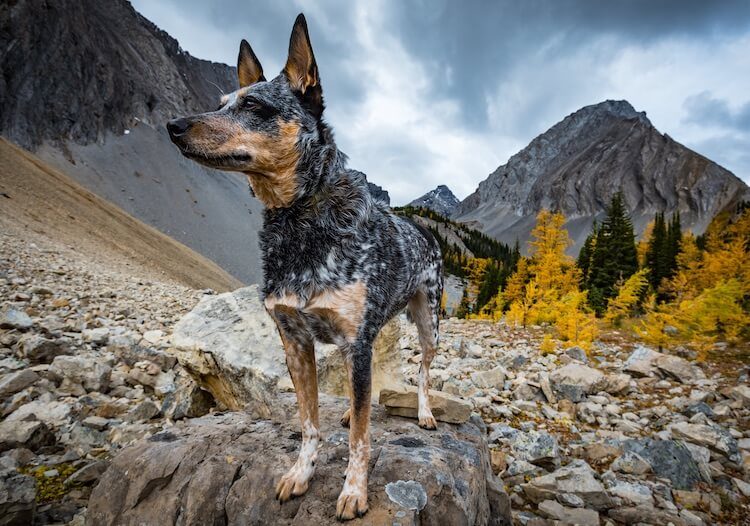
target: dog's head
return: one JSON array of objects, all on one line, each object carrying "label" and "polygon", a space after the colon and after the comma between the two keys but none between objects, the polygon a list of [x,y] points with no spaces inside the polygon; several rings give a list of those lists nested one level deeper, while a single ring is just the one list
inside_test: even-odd
[{"label": "dog's head", "polygon": [[219,108],[214,111],[172,120],[166,126],[172,140],[185,156],[212,168],[246,173],[257,197],[269,207],[286,207],[312,182],[301,180],[305,175],[298,167],[303,149],[327,140],[327,131],[321,120],[324,106],[319,76],[304,16],[300,14],[296,19],[290,40],[288,59],[282,72],[271,81],[266,81],[261,65],[249,44],[244,39],[240,46],[237,69],[240,89],[221,98]]}]

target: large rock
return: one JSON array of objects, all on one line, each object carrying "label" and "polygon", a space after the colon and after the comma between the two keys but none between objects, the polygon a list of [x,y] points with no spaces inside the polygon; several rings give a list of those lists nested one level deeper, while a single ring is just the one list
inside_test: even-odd
[{"label": "large rock", "polygon": [[0,308],[0,328],[6,329],[28,330],[33,324],[33,320],[24,312],[9,307]]},{"label": "large rock", "polygon": [[627,452],[637,455],[648,463],[657,477],[669,479],[675,489],[684,490],[693,489],[702,479],[700,470],[689,450],[684,444],[670,440],[659,440],[648,438],[633,440],[628,440],[623,443],[623,449]]},{"label": "large rock", "polygon": [[[459,397],[440,391],[429,390],[429,397],[431,409],[434,417],[439,421],[455,424],[459,424],[467,421],[471,415],[472,407],[471,403]],[[412,418],[418,418],[418,392],[416,387],[410,386],[405,386],[397,390],[389,389],[380,390],[379,403],[386,407],[386,411],[391,415]]]},{"label": "large rock", "polygon": [[66,355],[71,353],[69,341],[63,338],[57,339],[48,339],[35,334],[30,334],[24,336],[20,341],[20,346],[23,356],[33,364],[47,363],[51,363],[55,357],[62,355]]},{"label": "large rock", "polygon": [[[305,495],[281,505],[274,498],[274,484],[295,461],[300,445],[299,423],[293,394],[280,394],[278,399],[280,419],[254,421],[245,413],[220,414],[187,421],[129,447],[116,456],[92,493],[86,519],[88,525],[137,524],[334,525],[336,500],[342,486],[348,457],[347,432],[337,421],[348,405],[344,399],[321,396],[321,428],[326,437],[320,444],[316,472]],[[438,431],[425,431],[409,420],[387,416],[383,408],[374,405],[372,413],[372,451],[368,489],[370,511],[361,519],[356,519],[350,524],[453,525],[511,524],[507,496],[492,478],[488,451],[483,430],[471,423],[454,426],[440,424]]]},{"label": "large rock", "polygon": [[673,437],[706,447],[716,452],[723,454],[732,461],[739,463],[741,460],[736,439],[725,429],[720,426],[716,425],[694,424],[686,422],[681,422],[670,426],[670,430]]},{"label": "large rock", "polygon": [[623,366],[623,371],[637,377],[643,377],[652,375],[655,371],[655,367],[654,363],[657,358],[664,355],[644,346],[638,345],[627,359]]},{"label": "large rock", "polygon": [[[257,284],[215,296],[205,296],[198,305],[175,325],[172,340],[179,363],[191,373],[201,387],[209,391],[217,401],[232,410],[245,409],[267,419],[272,413],[276,397],[281,390],[290,390],[292,385],[286,367],[284,350],[274,322],[267,313],[260,299],[260,293]],[[373,358],[373,398],[383,387],[397,385],[402,377],[400,358],[398,350],[398,323],[394,320],[384,327],[374,345]],[[339,395],[346,395],[346,372],[339,351],[330,345],[318,345],[316,349],[319,385],[324,392]]]},{"label": "large rock", "polygon": [[595,471],[584,461],[579,459],[551,473],[537,477],[520,486],[530,501],[537,503],[547,500],[556,500],[558,496],[565,494],[573,494],[582,499],[587,506],[601,511],[608,508],[612,505],[612,500],[608,495],[603,485],[597,480]]},{"label": "large rock", "polygon": [[555,391],[560,398],[567,399],[576,402],[580,401],[584,395],[598,391],[604,384],[605,376],[602,372],[582,364],[573,362],[561,368],[554,370],[550,375],[550,380]]},{"label": "large rock", "polygon": [[682,383],[689,383],[696,380],[705,379],[705,374],[700,368],[684,359],[677,356],[669,355],[661,355],[655,361],[657,368],[663,373],[673,378]]},{"label": "large rock", "polygon": [[555,501],[547,500],[540,503],[538,508],[541,514],[551,519],[559,521],[564,524],[572,524],[580,526],[600,526],[600,521],[598,511],[582,508],[571,508],[563,506]]},{"label": "large rock", "polygon": [[36,508],[36,484],[34,478],[19,473],[14,470],[2,470],[0,474],[0,526],[26,526],[32,524]]}]

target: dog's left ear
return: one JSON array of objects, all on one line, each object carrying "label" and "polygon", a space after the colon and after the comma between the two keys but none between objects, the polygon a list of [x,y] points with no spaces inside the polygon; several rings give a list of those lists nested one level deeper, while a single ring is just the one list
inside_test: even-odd
[{"label": "dog's left ear", "polygon": [[295,21],[290,40],[288,58],[283,71],[289,82],[291,87],[300,97],[303,104],[315,117],[320,117],[324,108],[322,96],[322,90],[317,66],[310,41],[306,20],[303,14],[299,14]]},{"label": "dog's left ear", "polygon": [[257,82],[266,80],[263,74],[262,66],[257,58],[250,45],[244,38],[241,42],[238,58],[237,72],[240,88],[243,88]]}]

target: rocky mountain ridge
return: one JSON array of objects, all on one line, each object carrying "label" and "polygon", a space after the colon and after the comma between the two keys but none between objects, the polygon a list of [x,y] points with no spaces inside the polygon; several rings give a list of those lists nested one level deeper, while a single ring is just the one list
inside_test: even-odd
[{"label": "rocky mountain ridge", "polygon": [[608,100],[576,111],[533,140],[528,146],[513,156],[478,186],[477,190],[459,204],[453,216],[458,221],[472,222],[486,233],[507,243],[527,239],[537,213],[543,208],[562,211],[568,219],[567,227],[576,245],[582,243],[593,221],[602,216],[612,195],[619,190],[623,191],[637,231],[641,232],[656,212],[680,212],[683,226],[701,234],[715,214],[742,200],[750,198],[750,189],[729,171],[656,130],[644,112],[638,112],[626,101]]},{"label": "rocky mountain ridge", "polygon": [[428,208],[444,216],[449,217],[453,214],[460,202],[458,199],[446,185],[440,185],[409,203],[407,206]]}]

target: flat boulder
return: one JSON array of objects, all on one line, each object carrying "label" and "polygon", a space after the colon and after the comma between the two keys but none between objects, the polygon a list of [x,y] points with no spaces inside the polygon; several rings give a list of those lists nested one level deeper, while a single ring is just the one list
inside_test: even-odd
[{"label": "flat boulder", "polygon": [[599,390],[604,383],[605,375],[598,370],[576,362],[572,362],[564,366],[553,371],[550,375],[550,381],[558,397],[576,402],[579,402],[585,395],[593,393]]},{"label": "flat boulder", "polygon": [[639,439],[627,440],[621,445],[627,454],[634,455],[630,461],[626,459],[616,460],[612,468],[626,473],[631,472],[636,473],[643,470],[637,466],[644,460],[657,477],[669,479],[676,490],[692,490],[702,479],[701,472],[690,451],[683,443],[670,440],[660,440],[649,438]]},{"label": "flat boulder", "polygon": [[657,358],[664,355],[642,345],[637,345],[624,364],[622,369],[624,372],[636,377],[644,377],[649,376],[655,373],[656,367],[654,363]]},{"label": "flat boulder", "polygon": [[[174,328],[172,336],[173,352],[182,366],[190,373],[200,387],[210,392],[216,400],[231,410],[245,409],[260,417],[269,418],[273,412],[276,398],[279,392],[292,390],[292,384],[286,367],[284,350],[275,324],[266,311],[260,297],[260,290],[256,284],[214,296],[204,296],[195,308],[180,319]],[[385,386],[398,385],[403,377],[398,346],[399,330],[397,321],[393,320],[382,330],[375,343],[373,351],[373,397]],[[342,396],[346,394],[346,370],[340,353],[333,345],[316,345],[316,358],[321,391]]]},{"label": "flat boulder", "polygon": [[[275,484],[296,459],[301,441],[294,394],[280,394],[277,400],[279,419],[255,420],[244,412],[217,414],[179,423],[173,428],[140,441],[117,454],[91,494],[85,524],[101,526],[117,524],[205,524],[282,525],[313,524],[321,526],[338,524],[335,519],[336,500],[343,484],[348,454],[348,433],[337,421],[349,404],[343,399],[322,395],[320,401],[321,429],[323,433],[316,470],[306,494],[281,505],[275,499]],[[456,524],[491,525],[511,524],[508,496],[491,475],[490,458],[483,430],[472,423],[457,425],[439,424],[437,431],[425,431],[409,420],[388,416],[381,406],[372,406],[372,452],[369,470],[369,511],[363,518],[353,520],[350,524],[452,525]]]},{"label": "flat boulder", "polygon": [[566,494],[576,495],[584,502],[585,506],[601,511],[611,507],[613,503],[602,484],[597,478],[595,472],[585,461],[578,459],[565,466],[560,468],[553,472],[532,479],[527,483],[520,485],[528,499],[536,503],[540,503],[546,500],[558,500],[557,497]]},{"label": "flat boulder", "polygon": [[[464,399],[441,391],[429,390],[429,396],[432,413],[436,420],[448,423],[458,424],[468,421],[472,411],[472,404]],[[398,389],[384,389],[380,391],[379,403],[385,407],[388,414],[398,416],[416,419],[418,415],[418,395],[417,388],[412,386],[405,386]]]}]

